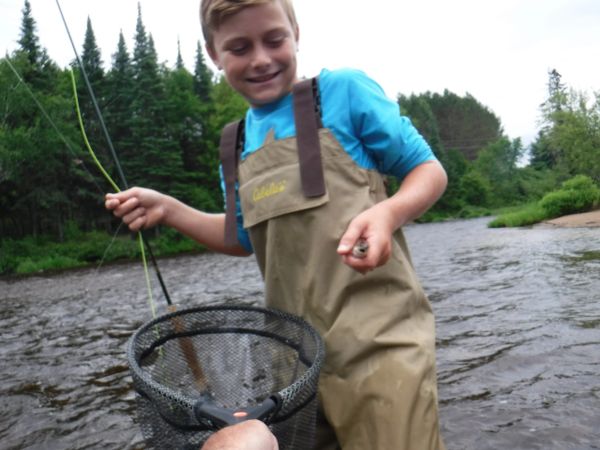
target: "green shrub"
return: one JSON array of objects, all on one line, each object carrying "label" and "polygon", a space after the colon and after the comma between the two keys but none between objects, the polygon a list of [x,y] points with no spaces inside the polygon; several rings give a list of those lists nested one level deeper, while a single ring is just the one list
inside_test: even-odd
[{"label": "green shrub", "polygon": [[596,185],[591,178],[583,175],[578,175],[573,178],[564,182],[560,190],[552,192],[544,196],[540,202],[542,207],[550,217],[555,217],[587,211],[591,209],[597,204],[600,199],[600,190]]},{"label": "green shrub", "polygon": [[49,270],[74,268],[83,266],[84,264],[70,257],[59,255],[52,255],[42,259],[34,260],[30,258],[25,258],[20,261],[15,271],[18,274],[25,274],[39,272]]},{"label": "green shrub", "polygon": [[488,224],[488,227],[492,228],[507,227],[515,227],[532,225],[540,222],[548,218],[546,211],[537,203],[528,205],[524,208],[503,214],[499,216]]},{"label": "green shrub", "polygon": [[489,181],[481,174],[476,171],[470,171],[463,176],[460,180],[460,186],[463,200],[469,205],[478,206],[485,206],[489,204],[492,191]]},{"label": "green shrub", "polygon": [[157,253],[161,255],[172,255],[180,253],[184,253],[197,251],[204,247],[202,246],[190,238],[185,236],[174,229],[168,228],[162,230],[158,238],[154,239],[151,243],[156,249]]}]

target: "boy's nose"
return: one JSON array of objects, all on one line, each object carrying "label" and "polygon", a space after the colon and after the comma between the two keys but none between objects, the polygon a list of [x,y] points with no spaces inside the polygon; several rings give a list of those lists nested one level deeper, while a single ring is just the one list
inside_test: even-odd
[{"label": "boy's nose", "polygon": [[255,68],[259,68],[264,66],[268,66],[271,61],[270,51],[269,53],[268,49],[262,46],[257,46],[253,55],[252,63]]}]

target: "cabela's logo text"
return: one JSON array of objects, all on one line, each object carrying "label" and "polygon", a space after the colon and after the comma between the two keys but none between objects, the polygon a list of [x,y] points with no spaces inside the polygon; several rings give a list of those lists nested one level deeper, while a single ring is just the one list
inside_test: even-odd
[{"label": "cabela's logo text", "polygon": [[286,187],[286,179],[278,182],[272,182],[268,184],[257,187],[253,190],[253,201],[256,202],[280,193],[284,191]]}]

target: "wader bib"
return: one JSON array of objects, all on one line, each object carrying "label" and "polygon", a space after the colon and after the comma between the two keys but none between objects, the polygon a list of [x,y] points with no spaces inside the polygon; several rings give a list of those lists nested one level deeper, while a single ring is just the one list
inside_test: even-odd
[{"label": "wader bib", "polygon": [[244,219],[265,284],[266,305],[301,316],[318,330],[326,344],[326,361],[322,370],[319,386],[320,403],[325,419],[318,426],[317,449],[370,450],[443,450],[438,428],[434,317],[414,271],[404,237],[400,230],[394,234],[392,256],[385,265],[363,275],[344,265],[336,251],[340,239],[352,219],[358,214],[386,198],[383,178],[377,171],[359,168],[328,129],[321,128],[315,80],[305,80],[294,87],[296,137],[274,141],[270,136],[261,148],[239,163],[238,153],[243,136],[242,123],[226,126],[221,142],[223,170],[226,184],[227,205],[226,234],[229,243],[237,242],[235,218],[235,181],[239,182],[239,195]]}]

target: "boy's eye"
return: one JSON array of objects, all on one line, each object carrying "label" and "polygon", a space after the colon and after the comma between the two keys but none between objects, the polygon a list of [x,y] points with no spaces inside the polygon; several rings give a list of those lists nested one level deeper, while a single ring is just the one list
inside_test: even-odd
[{"label": "boy's eye", "polygon": [[229,51],[235,55],[240,55],[244,54],[247,50],[248,46],[246,45],[237,45],[229,48]]},{"label": "boy's eye", "polygon": [[275,36],[277,37],[272,37],[267,40],[267,45],[271,46],[272,47],[277,47],[281,45],[284,41],[285,40],[285,36]]},{"label": "boy's eye", "polygon": [[235,55],[241,55],[245,53],[248,49],[249,47],[249,43],[244,40],[233,40],[226,45],[225,50]]}]

